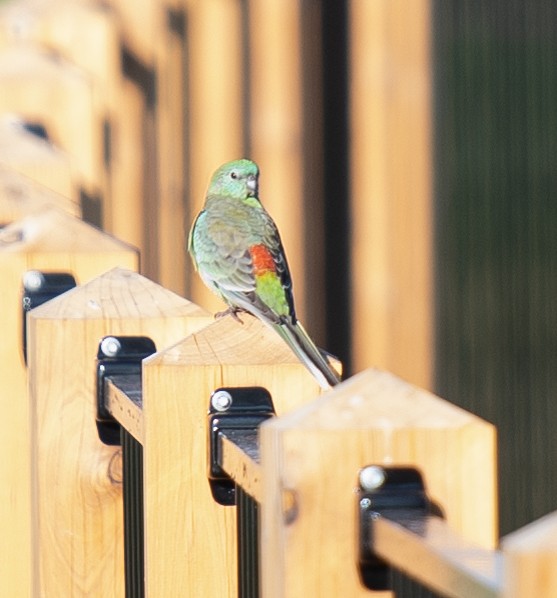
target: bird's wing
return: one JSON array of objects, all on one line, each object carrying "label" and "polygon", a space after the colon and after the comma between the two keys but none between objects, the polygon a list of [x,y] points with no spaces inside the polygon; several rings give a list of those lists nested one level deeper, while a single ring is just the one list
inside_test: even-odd
[{"label": "bird's wing", "polygon": [[205,280],[212,282],[211,286],[217,285],[221,290],[231,290],[243,292],[248,292],[255,289],[255,280],[252,272],[251,257],[245,247],[245,240],[242,244],[241,234],[225,221],[220,223],[211,217],[206,211],[202,211],[196,219],[189,236],[189,250],[198,271]]}]

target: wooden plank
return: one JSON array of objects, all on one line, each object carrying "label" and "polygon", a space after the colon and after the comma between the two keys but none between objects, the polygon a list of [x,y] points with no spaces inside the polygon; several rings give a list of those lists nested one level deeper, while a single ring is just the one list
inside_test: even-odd
[{"label": "wooden plank", "polygon": [[552,513],[504,537],[502,541],[502,549],[504,556],[504,591],[502,595],[506,598],[531,598],[557,595],[557,513]]},{"label": "wooden plank", "polygon": [[482,548],[464,540],[452,531],[442,519],[432,516],[409,529],[406,525],[401,525],[384,517],[374,519],[372,537],[374,552],[390,564],[424,585],[444,596],[459,598],[495,598],[500,595],[502,558],[499,552]]},{"label": "wooden plank", "polygon": [[31,428],[33,468],[33,506],[34,518],[32,530],[34,574],[35,578],[34,595],[49,596],[124,596],[123,521],[121,487],[112,474],[118,461],[119,447],[102,445],[98,437],[95,421],[94,365],[99,339],[107,334],[126,335],[148,335],[159,348],[170,345],[207,323],[211,317],[202,309],[130,270],[114,269],[82,286],[30,312],[29,321],[29,372],[31,395]]},{"label": "wooden plank", "polygon": [[358,558],[355,536],[357,527],[356,490],[359,469],[368,465],[401,465],[417,467],[423,473],[429,497],[443,509],[448,524],[466,539],[486,548],[493,548],[497,537],[496,492],[496,444],[493,426],[453,405],[381,371],[368,370],[347,380],[320,399],[300,409],[265,423],[261,428],[262,502],[261,516],[266,550],[262,552],[263,595],[270,597],[335,596],[367,596],[369,591],[361,586],[356,565]]},{"label": "wooden plank", "polygon": [[133,397],[117,383],[109,379],[106,383],[107,387],[105,407],[108,411],[124,429],[128,431],[138,442],[143,443],[144,439],[143,434],[143,420],[142,401],[135,393]]},{"label": "wooden plank", "polygon": [[63,196],[67,197],[77,202],[79,197],[76,176],[71,165],[70,157],[59,148],[26,130],[22,119],[10,114],[0,115],[0,163],[26,176]]},{"label": "wooden plank", "polygon": [[142,144],[135,138],[141,133],[144,108],[138,88],[125,82],[121,66],[120,23],[116,14],[106,6],[90,2],[75,2],[71,0],[21,0],[0,7],[0,44],[8,45],[18,41],[33,41],[55,52],[91,75],[95,109],[101,121],[105,119],[109,132],[106,142],[109,146],[108,183],[110,193],[103,207],[103,228],[115,234],[120,238],[141,248],[142,181],[143,159]]},{"label": "wooden plank", "polygon": [[288,258],[295,287],[297,306],[300,318],[312,329],[311,322],[305,318],[306,310],[306,300],[304,252],[304,159],[302,77],[302,41],[301,2],[297,1],[284,3],[280,0],[251,0],[249,4],[250,34],[250,138],[252,158],[257,161],[261,169],[261,197],[262,201],[277,223]]},{"label": "wooden plank", "polygon": [[59,208],[74,216],[79,216],[81,212],[80,207],[77,203],[35,182],[14,170],[6,167],[0,163],[0,227],[50,206]]},{"label": "wooden plank", "polygon": [[149,273],[169,289],[184,294],[186,290],[186,256],[184,251],[176,251],[177,247],[185,248],[187,232],[183,226],[186,219],[186,170],[187,166],[185,137],[186,125],[186,77],[189,72],[184,60],[189,53],[189,41],[186,49],[186,26],[193,33],[197,27],[185,15],[181,0],[161,2],[157,0],[112,0],[108,3],[121,17],[122,37],[126,51],[148,71],[153,74],[154,89],[150,90],[154,102],[147,112],[148,130],[142,141],[149,146],[145,155],[150,162],[143,166],[149,168],[154,178],[155,196],[145,201],[145,220],[151,224],[146,229],[145,245],[148,249],[144,266]]},{"label": "wooden plank", "polygon": [[222,462],[222,468],[243,490],[253,498],[260,502],[262,498],[260,485],[261,475],[260,463],[246,452],[224,433],[220,435],[220,444],[223,457]]},{"label": "wooden plank", "polygon": [[[211,175],[223,163],[243,156],[244,151],[243,142],[245,119],[243,112],[243,85],[247,72],[242,53],[242,3],[236,0],[212,0],[204,1],[194,0],[186,3],[189,28],[188,46],[190,55],[188,67],[190,90],[188,97],[188,123],[189,171],[187,184],[189,193],[187,220],[189,228],[202,207]],[[215,312],[222,310],[222,303],[205,286],[195,272],[188,257],[188,270],[187,287],[194,301]]]},{"label": "wooden plank", "polygon": [[61,58],[29,44],[16,44],[0,51],[0,111],[15,112],[32,122],[37,122],[45,126],[54,143],[64,149],[70,156],[81,186],[89,196],[98,200],[106,194],[106,172],[104,166],[103,139],[103,120],[96,111],[92,88],[93,82],[89,75]]},{"label": "wooden plank", "polygon": [[157,205],[158,241],[157,245],[159,258],[157,279],[168,288],[181,294],[186,293],[186,249],[187,243],[185,170],[187,166],[185,136],[187,119],[186,114],[186,86],[187,66],[185,61],[186,53],[186,27],[196,25],[188,23],[183,13],[179,11],[170,12],[170,2],[156,4],[159,15],[156,22],[158,26],[155,30],[155,64],[157,88],[157,100],[155,114],[155,121],[157,140]]},{"label": "wooden plank", "polygon": [[354,369],[358,371],[372,365],[389,370],[425,388],[432,388],[433,342],[432,174],[431,109],[432,70],[430,58],[431,12],[429,0],[408,3],[401,0],[351,0],[350,5],[350,98],[350,114],[352,213],[352,259],[353,267],[352,302],[352,323]]},{"label": "wooden plank", "polygon": [[276,333],[254,318],[243,314],[243,325],[230,317],[222,318],[179,343],[146,359],[143,368],[145,543],[146,581],[146,595],[150,597],[183,595],[237,597],[235,534],[235,509],[217,504],[213,499],[207,478],[207,414],[211,393],[220,387],[263,386],[270,392],[277,412],[283,413],[318,396],[320,389],[312,377]]},{"label": "wooden plank", "polygon": [[[21,292],[23,274],[29,270],[70,272],[82,284],[118,263],[133,269],[137,267],[137,255],[133,249],[60,210],[50,208],[8,225],[0,231],[0,277],[2,288],[0,295],[0,324],[3,339],[0,345],[0,378],[2,382],[0,393],[0,408],[4,416],[0,419],[0,433],[5,453],[11,457],[0,460],[0,527],[2,531],[0,542],[0,596],[31,596],[31,551],[30,430],[29,426],[30,410],[27,392],[27,374],[22,355],[22,315]],[[45,350],[54,355],[59,348],[51,343]]]}]

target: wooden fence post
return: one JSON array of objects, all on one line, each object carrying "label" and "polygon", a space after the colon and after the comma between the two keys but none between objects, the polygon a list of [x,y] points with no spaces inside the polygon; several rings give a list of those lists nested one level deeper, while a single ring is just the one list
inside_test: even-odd
[{"label": "wooden fence post", "polygon": [[152,598],[163,596],[214,596],[235,598],[237,594],[235,539],[235,509],[217,504],[212,497],[207,478],[207,415],[211,393],[220,387],[263,386],[271,393],[277,413],[283,413],[316,397],[320,391],[314,380],[276,333],[251,316],[241,315],[243,325],[230,317],[222,318],[179,343],[145,360],[143,370],[143,410],[146,595]]},{"label": "wooden fence post", "polygon": [[57,57],[38,47],[23,43],[4,48],[0,53],[0,111],[14,112],[33,122],[43,124],[54,143],[68,152],[79,177],[83,196],[89,198],[89,209],[100,212],[100,200],[106,196],[106,175],[103,148],[103,121],[95,110],[92,77],[69,62]]},{"label": "wooden fence post", "polygon": [[29,270],[69,272],[80,282],[85,282],[109,268],[119,264],[131,268],[137,267],[137,255],[133,249],[60,210],[50,208],[6,226],[0,232],[0,325],[3,340],[0,344],[0,408],[3,414],[0,420],[0,436],[5,457],[0,462],[0,595],[25,597],[30,596],[30,496],[29,473],[30,462],[29,419],[29,407],[27,391],[27,372],[23,361],[22,350],[23,315],[21,295],[23,274]]},{"label": "wooden fence post", "polygon": [[103,209],[103,229],[110,232],[142,249],[143,173],[143,155],[141,139],[144,110],[140,90],[125,80],[121,55],[121,22],[118,14],[106,6],[89,2],[75,2],[71,0],[53,0],[41,3],[22,0],[0,7],[0,43],[11,44],[25,40],[53,50],[92,76],[92,89],[99,120],[105,119],[104,144],[109,179],[110,195]]},{"label": "wooden fence post", "polygon": [[504,556],[504,590],[503,597],[508,598],[532,598],[557,596],[557,512],[554,512],[506,536],[502,541],[502,549]]},{"label": "wooden fence post", "polygon": [[33,473],[32,479],[34,596],[95,596],[106,598],[124,595],[123,515],[120,479],[115,479],[120,448],[104,445],[99,439],[95,422],[95,361],[99,340],[106,335],[147,335],[160,347],[170,345],[212,320],[212,316],[200,308],[143,277],[127,270],[115,269],[70,292],[63,295],[31,311],[29,317],[29,363]]},{"label": "wooden fence post", "polygon": [[372,364],[387,369],[425,388],[431,388],[433,381],[434,304],[433,289],[433,155],[432,95],[433,79],[430,52],[432,41],[433,3],[429,0],[417,0],[411,3],[392,0],[349,0],[349,4],[350,104],[350,176],[352,224],[350,240],[352,264],[365,265],[374,276],[361,276],[359,267],[352,270],[352,306],[353,364],[356,372]]},{"label": "wooden fence post", "polygon": [[[243,86],[248,74],[242,46],[246,41],[242,23],[242,12],[248,4],[237,1],[213,0],[206,2],[196,0],[187,0],[185,4],[189,26],[188,47],[188,74],[190,79],[188,95],[188,121],[187,142],[190,149],[189,170],[187,174],[188,200],[188,226],[202,207],[211,174],[221,163],[243,156],[246,124],[244,111],[245,93]],[[222,308],[218,298],[210,292],[192,269],[188,272],[187,287],[193,300],[216,311]],[[226,97],[226,102],[215,100],[221,97]]]},{"label": "wooden fence post", "polygon": [[145,267],[148,272],[168,288],[179,293],[185,293],[186,254],[182,251],[176,251],[176,247],[185,247],[185,193],[186,151],[184,139],[185,126],[185,79],[187,70],[184,61],[186,54],[186,27],[191,24],[186,21],[182,0],[170,0],[163,2],[156,0],[146,0],[138,3],[132,0],[108,0],[109,4],[121,18],[123,44],[128,54],[144,71],[152,76],[152,84],[145,122],[148,132],[143,141],[148,143],[149,161],[144,167],[153,169],[155,184],[152,190],[157,198],[146,203],[157,208],[148,210],[145,217],[150,223],[148,243],[151,248],[147,253]]},{"label": "wooden fence post", "polygon": [[426,392],[401,381],[391,374],[368,370],[344,382],[327,395],[305,407],[263,424],[261,431],[262,496],[262,595],[266,598],[369,596],[369,591],[360,584],[357,566],[357,486],[359,470],[369,464],[389,466],[400,465],[417,467],[423,473],[429,496],[443,509],[448,523],[466,538],[484,547],[493,547],[497,536],[495,462],[495,430],[490,424]]},{"label": "wooden fence post", "polygon": [[72,169],[70,157],[57,147],[25,129],[25,123],[22,119],[10,114],[5,114],[0,117],[0,163],[22,174],[52,190],[76,202],[78,198],[78,184],[75,174]]},{"label": "wooden fence post", "polygon": [[13,170],[0,163],[0,226],[3,226],[49,207],[57,207],[74,216],[79,216],[81,212],[79,204],[66,197],[59,194]]}]

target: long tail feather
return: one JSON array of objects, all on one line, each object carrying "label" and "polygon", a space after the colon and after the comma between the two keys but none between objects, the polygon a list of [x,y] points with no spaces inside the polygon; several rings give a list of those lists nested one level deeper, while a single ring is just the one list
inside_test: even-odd
[{"label": "long tail feather", "polygon": [[313,342],[299,321],[294,324],[288,322],[274,323],[273,326],[298,357],[315,377],[322,388],[327,389],[334,386],[340,382],[340,377]]}]

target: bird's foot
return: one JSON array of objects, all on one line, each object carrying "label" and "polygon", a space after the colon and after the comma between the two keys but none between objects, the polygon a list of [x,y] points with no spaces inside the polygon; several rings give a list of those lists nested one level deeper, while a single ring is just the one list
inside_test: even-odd
[{"label": "bird's foot", "polygon": [[245,311],[240,308],[236,307],[229,307],[229,308],[223,311],[215,313],[214,317],[215,317],[216,320],[229,315],[232,316],[235,320],[241,324],[243,324],[243,322],[238,315],[238,313],[243,311]]}]

